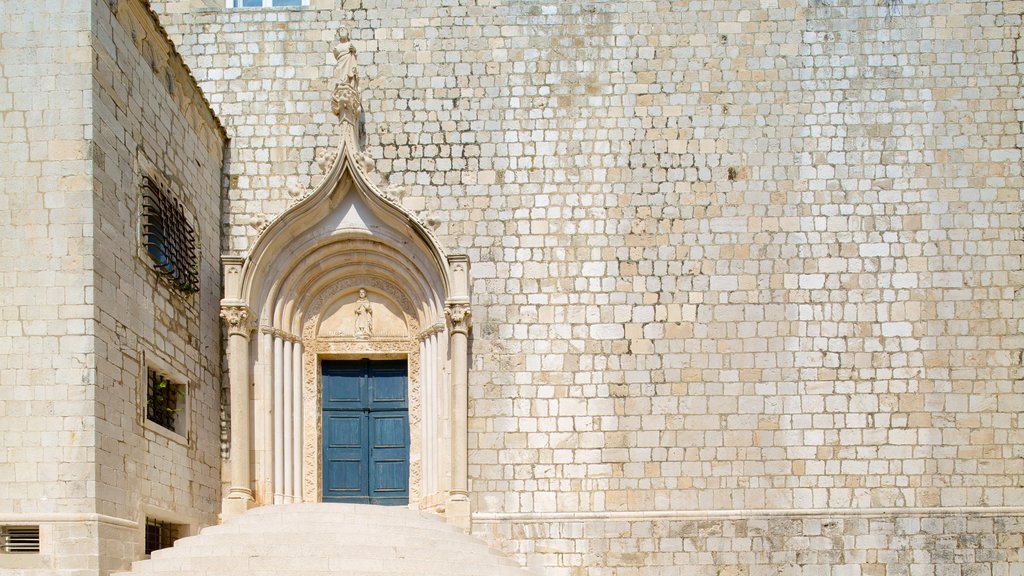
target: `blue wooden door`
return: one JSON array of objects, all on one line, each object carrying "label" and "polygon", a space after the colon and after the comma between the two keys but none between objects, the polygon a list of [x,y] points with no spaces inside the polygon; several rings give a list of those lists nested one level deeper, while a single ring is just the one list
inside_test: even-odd
[{"label": "blue wooden door", "polygon": [[408,504],[409,435],[406,361],[323,361],[323,502],[351,502],[390,505]]}]

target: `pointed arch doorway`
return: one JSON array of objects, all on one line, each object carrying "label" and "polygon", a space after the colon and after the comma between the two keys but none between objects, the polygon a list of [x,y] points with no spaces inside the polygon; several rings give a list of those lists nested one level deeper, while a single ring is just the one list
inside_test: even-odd
[{"label": "pointed arch doorway", "polygon": [[[421,509],[443,509],[450,520],[468,528],[469,514],[466,453],[466,401],[469,319],[468,258],[444,253],[429,231],[394,199],[368,180],[362,152],[358,149],[360,107],[352,73],[335,85],[334,110],[341,120],[341,142],[321,184],[271,222],[244,256],[223,256],[225,285],[221,311],[228,327],[228,344],[231,434],[229,488],[224,503],[224,517],[230,517],[253,505],[329,499],[335,487],[325,480],[325,457],[335,457],[334,447],[325,448],[325,407],[338,406],[325,399],[324,366],[343,361],[400,362],[406,367],[405,424],[390,423],[387,431],[407,430],[407,505]],[[338,47],[334,54],[346,54],[349,49]]]}]

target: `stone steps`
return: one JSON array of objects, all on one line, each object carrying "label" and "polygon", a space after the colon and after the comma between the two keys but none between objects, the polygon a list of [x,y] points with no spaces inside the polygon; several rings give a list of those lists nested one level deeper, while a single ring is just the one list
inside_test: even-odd
[{"label": "stone steps", "polygon": [[121,575],[248,576],[534,576],[512,560],[491,549],[482,541],[465,534],[435,516],[403,508],[344,504],[311,504],[307,503],[256,508],[224,524],[203,529],[200,534],[178,540],[173,547],[154,552],[151,558],[133,563],[132,570]]}]

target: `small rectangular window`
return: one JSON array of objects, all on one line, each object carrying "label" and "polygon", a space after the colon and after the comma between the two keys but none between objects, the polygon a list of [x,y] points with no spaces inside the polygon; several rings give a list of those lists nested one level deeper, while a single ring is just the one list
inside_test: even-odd
[{"label": "small rectangular window", "polygon": [[150,518],[147,518],[145,536],[145,553],[147,557],[157,550],[173,546],[174,542],[186,534],[186,527],[182,525],[165,522]]},{"label": "small rectangular window", "polygon": [[145,250],[157,269],[177,289],[186,293],[194,293],[199,289],[197,251],[198,243],[196,233],[185,214],[184,208],[150,178],[144,178],[142,189],[142,240]]},{"label": "small rectangular window", "polygon": [[0,526],[0,552],[13,554],[20,553],[38,553],[40,550],[40,538],[38,526]]},{"label": "small rectangular window", "polygon": [[156,370],[147,369],[147,419],[167,429],[184,436],[185,427],[186,385],[175,382],[166,375]]}]

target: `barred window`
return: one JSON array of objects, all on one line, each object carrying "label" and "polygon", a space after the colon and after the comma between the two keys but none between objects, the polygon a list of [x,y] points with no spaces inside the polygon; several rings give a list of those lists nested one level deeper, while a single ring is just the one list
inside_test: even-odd
[{"label": "barred window", "polygon": [[147,556],[151,555],[154,551],[173,546],[174,542],[185,535],[185,526],[157,520],[147,517],[145,535],[145,549],[144,551]]},{"label": "barred window", "polygon": [[143,180],[142,195],[142,240],[146,251],[161,274],[167,278],[176,289],[186,293],[194,293],[199,289],[198,278],[197,241],[195,230],[189,222],[180,203],[175,201],[149,177]]},{"label": "barred window", "polygon": [[184,413],[186,388],[184,384],[174,382],[167,376],[153,369],[147,369],[147,419],[171,431],[184,435],[185,422]]}]

